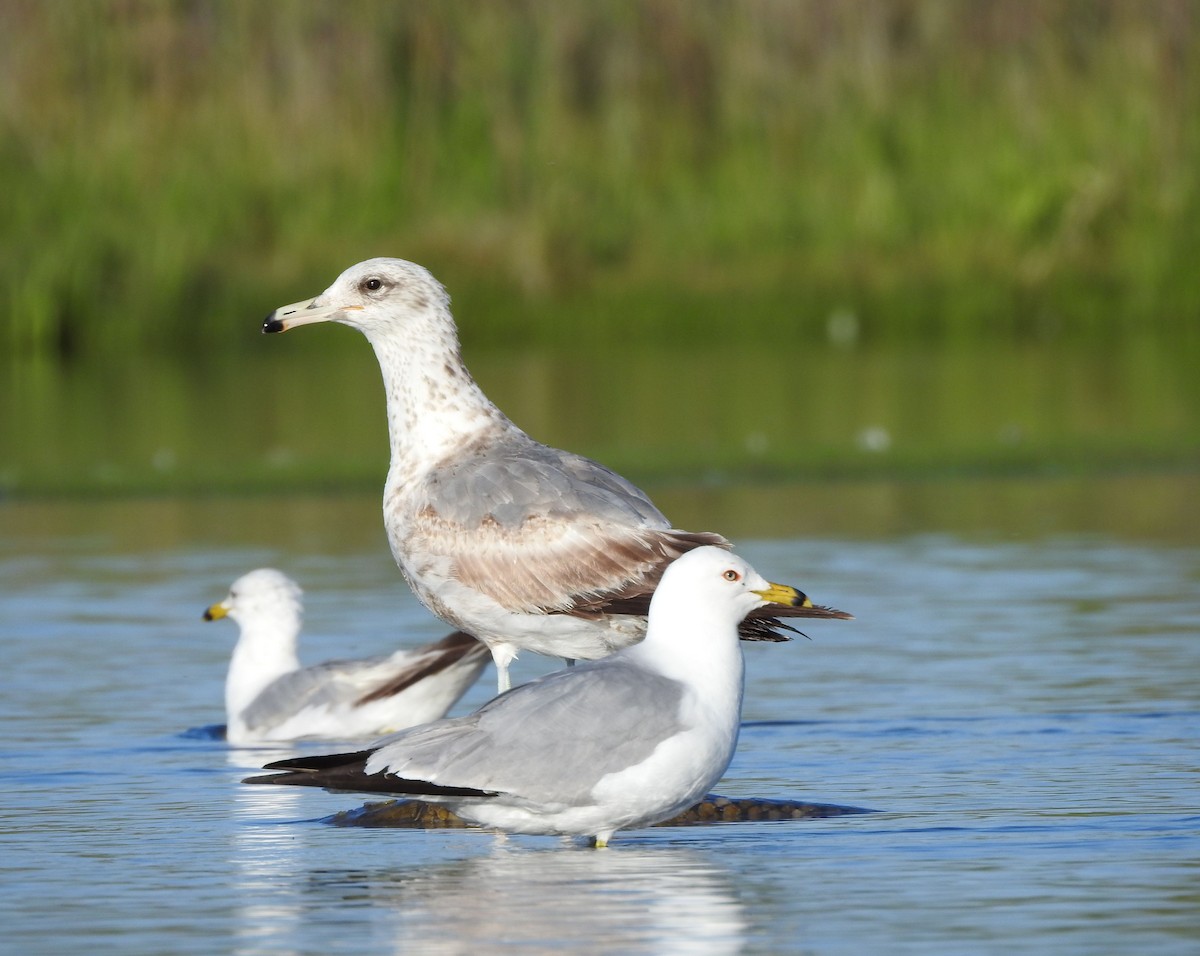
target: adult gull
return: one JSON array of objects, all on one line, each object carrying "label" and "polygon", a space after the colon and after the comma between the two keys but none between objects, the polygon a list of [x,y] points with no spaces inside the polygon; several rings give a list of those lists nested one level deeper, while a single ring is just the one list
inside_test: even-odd
[{"label": "adult gull", "polygon": [[284,572],[264,567],[237,578],[225,599],[209,607],[202,616],[209,621],[228,617],[237,623],[241,631],[230,660],[225,689],[228,741],[238,745],[305,738],[349,739],[372,738],[443,717],[475,681],[490,658],[486,646],[459,631],[433,644],[363,659],[331,661],[301,668],[297,652],[302,612],[302,591]]},{"label": "adult gull", "polygon": [[667,567],[650,605],[646,638],[605,658],[537,678],[491,700],[470,716],[442,720],[404,731],[362,752],[279,760],[264,767],[281,773],[248,778],[246,783],[290,785],[412,796],[448,805],[458,816],[482,826],[520,833],[589,836],[605,847],[615,830],[652,824],[668,818],[700,799],[722,776],[733,757],[739,730],[745,671],[737,626],[751,611],[763,606],[807,607],[812,603],[797,589],[768,582],[739,557],[719,547],[702,546],[683,555]]},{"label": "adult gull", "polygon": [[[275,310],[264,322],[263,332],[273,333],[328,320],[358,329],[372,344],[384,376],[391,454],[382,507],[393,557],[417,596],[435,615],[487,643],[496,664],[500,691],[509,687],[508,668],[520,649],[571,659],[598,659],[642,639],[650,596],[668,563],[697,546],[731,546],[720,534],[675,529],[642,491],[616,473],[592,460],[538,443],[509,420],[483,393],[464,365],[446,291],[424,267],[399,259],[375,258],[348,268],[321,296]],[[850,618],[849,614],[823,607],[764,608],[748,617],[741,630],[746,639],[784,640],[777,617]]]}]

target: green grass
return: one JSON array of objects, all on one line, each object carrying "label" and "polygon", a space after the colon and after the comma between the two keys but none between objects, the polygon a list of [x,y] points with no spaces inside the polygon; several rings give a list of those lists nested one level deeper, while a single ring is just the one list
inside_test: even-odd
[{"label": "green grass", "polygon": [[1105,337],[1135,328],[1183,329],[1200,312],[1200,156],[1200,19],[1184,3],[1026,0],[987,4],[916,0],[870,3],[650,0],[640,3],[318,0],[80,3],[0,2],[0,291],[0,341],[10,353],[225,350],[242,339],[248,317],[324,288],[345,265],[374,254],[399,255],[426,263],[446,283],[480,343],[720,341],[733,325],[744,339],[823,334],[830,315],[849,315],[859,334],[873,338]]}]

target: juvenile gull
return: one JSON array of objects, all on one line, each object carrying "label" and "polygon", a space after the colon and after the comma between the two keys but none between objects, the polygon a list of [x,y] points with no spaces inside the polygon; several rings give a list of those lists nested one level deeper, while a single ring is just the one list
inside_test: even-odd
[{"label": "juvenile gull", "polygon": [[228,597],[204,611],[204,620],[234,619],[241,631],[232,655],[226,681],[227,740],[235,744],[315,738],[340,739],[372,738],[442,717],[475,681],[489,659],[486,647],[461,631],[430,645],[365,659],[332,661],[301,669],[297,654],[302,612],[300,586],[280,571],[264,568],[246,573],[232,584]]},{"label": "juvenile gull", "polygon": [[285,772],[249,778],[246,783],[309,786],[413,796],[447,805],[463,818],[483,826],[521,833],[591,836],[603,847],[617,829],[647,825],[669,818],[706,794],[728,768],[738,737],[744,680],[738,625],[750,611],[774,601],[790,607],[811,606],[797,589],[767,582],[736,554],[708,545],[684,554],[667,568],[650,604],[646,639],[605,658],[535,679],[493,699],[473,714],[413,728],[357,753],[295,758],[268,764],[265,769]]},{"label": "juvenile gull", "polygon": [[[676,530],[640,489],[595,461],[538,443],[517,427],[483,393],[464,366],[447,293],[425,268],[402,259],[374,258],[350,267],[319,297],[280,308],[266,318],[262,331],[270,333],[332,320],[364,333],[378,357],[386,390],[391,460],[384,491],[383,518],[394,558],[419,599],[440,618],[488,644],[497,668],[499,690],[508,689],[508,666],[521,648],[569,659],[596,659],[642,639],[650,595],[670,560],[703,544],[731,547],[720,534]],[[744,638],[784,640],[776,616],[850,618],[848,614],[821,606],[763,610],[745,621]]]}]

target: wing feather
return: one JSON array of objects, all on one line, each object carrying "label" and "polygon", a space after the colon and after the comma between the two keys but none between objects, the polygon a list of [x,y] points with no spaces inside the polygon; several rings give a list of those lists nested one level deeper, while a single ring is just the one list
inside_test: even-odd
[{"label": "wing feather", "polygon": [[455,581],[484,594],[511,612],[602,614],[607,599],[650,594],[670,560],[695,547],[707,544],[730,547],[721,535],[675,530],[641,491],[617,474],[591,460],[540,445],[523,435],[455,458],[430,473],[413,514],[407,544],[408,553],[444,559]]},{"label": "wing feather", "polygon": [[609,773],[619,772],[648,758],[662,740],[678,732],[683,688],[677,681],[630,666],[617,666],[610,659],[603,668],[585,665],[532,681],[498,697],[472,715],[413,728],[382,742],[363,768],[369,775],[380,771],[405,780],[417,779],[444,786],[513,794],[541,802],[571,803],[585,800],[596,783]]}]

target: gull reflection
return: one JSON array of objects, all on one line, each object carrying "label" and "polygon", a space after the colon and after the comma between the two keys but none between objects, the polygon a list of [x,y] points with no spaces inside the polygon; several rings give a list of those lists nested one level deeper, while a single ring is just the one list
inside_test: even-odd
[{"label": "gull reflection", "polygon": [[236,909],[234,953],[244,956],[267,951],[275,952],[281,928],[295,925],[304,909],[304,902],[286,887],[302,878],[296,829],[285,822],[303,816],[302,803],[284,788],[254,788],[241,786],[236,781],[265,762],[294,755],[294,749],[273,747],[229,748],[226,761],[236,774],[233,789],[235,825],[232,829],[231,874],[236,883],[240,904]]},{"label": "gull reflection", "polygon": [[489,855],[403,869],[324,871],[310,874],[309,890],[318,908],[352,896],[382,909],[383,920],[391,924],[384,933],[394,941],[394,952],[477,953],[502,945],[524,952],[544,951],[720,954],[740,952],[746,942],[747,922],[728,873],[705,852],[660,846],[642,848],[621,845],[600,851],[578,846],[530,849],[498,836]]}]

